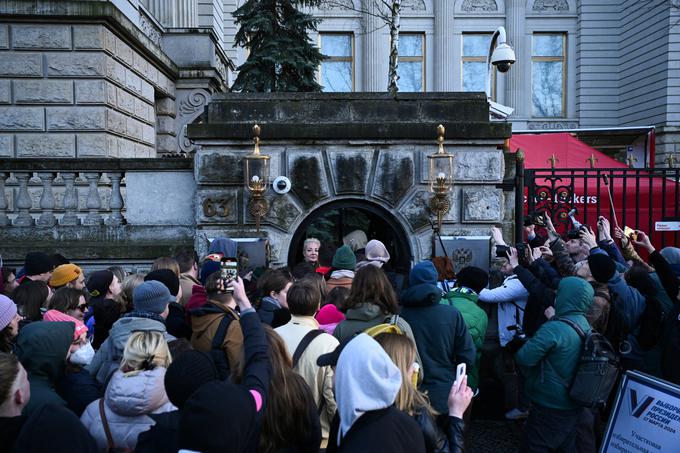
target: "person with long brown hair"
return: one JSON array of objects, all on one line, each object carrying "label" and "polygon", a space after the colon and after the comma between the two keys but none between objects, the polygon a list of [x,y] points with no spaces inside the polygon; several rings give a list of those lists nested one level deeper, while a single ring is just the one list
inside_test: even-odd
[{"label": "person with long brown hair", "polygon": [[413,383],[413,379],[416,348],[414,342],[404,335],[392,333],[381,333],[374,338],[381,346],[399,369],[402,375],[401,385],[395,400],[395,406],[415,419],[423,431],[427,453],[462,452],[463,444],[463,424],[462,415],[472,399],[472,390],[467,387],[467,382],[457,388],[455,383],[451,390],[449,398],[449,427],[448,438],[439,428],[436,423],[437,412],[432,408],[426,394],[417,390]]},{"label": "person with long brown hair", "polygon": [[[319,417],[311,390],[303,378],[292,369],[292,361],[284,341],[270,326],[263,324],[269,348],[271,363],[271,372],[269,386],[272,390],[264,410],[264,419],[261,427],[258,452],[263,453],[272,453],[282,451],[310,452],[317,453],[321,442],[321,430]],[[244,366],[242,361],[237,372],[233,377],[235,383],[239,383],[242,378]]]}]

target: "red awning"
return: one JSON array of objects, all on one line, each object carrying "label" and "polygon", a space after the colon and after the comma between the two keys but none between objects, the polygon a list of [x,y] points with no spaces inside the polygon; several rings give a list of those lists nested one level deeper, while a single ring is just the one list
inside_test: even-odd
[{"label": "red awning", "polygon": [[590,168],[589,159],[593,156],[597,159],[594,164],[594,168],[627,168],[627,165],[612,158],[580,141],[569,133],[553,133],[549,134],[527,134],[513,135],[510,141],[510,151],[515,152],[518,148],[523,150],[525,154],[525,168],[531,169],[540,168],[551,168],[550,160],[553,154],[556,156],[555,168]]}]

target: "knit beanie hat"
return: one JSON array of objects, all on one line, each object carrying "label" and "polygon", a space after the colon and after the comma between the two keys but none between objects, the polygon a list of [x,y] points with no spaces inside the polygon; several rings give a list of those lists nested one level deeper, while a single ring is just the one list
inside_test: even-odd
[{"label": "knit beanie hat", "polygon": [[7,327],[15,317],[17,313],[17,307],[15,303],[8,297],[4,295],[0,295],[0,331]]},{"label": "knit beanie hat", "polygon": [[82,274],[82,269],[74,264],[63,264],[54,269],[53,273],[49,281],[49,285],[54,288],[63,286],[76,279]]},{"label": "knit beanie hat", "polygon": [[342,245],[336,252],[333,258],[332,262],[332,266],[337,269],[354,271],[356,267],[356,258],[351,248],[346,245]]},{"label": "knit beanie hat", "polygon": [[138,286],[133,292],[133,306],[135,311],[142,312],[146,312],[160,314],[164,312],[169,303],[175,302],[175,297],[171,295],[167,287],[162,283],[158,281],[145,281]]},{"label": "knit beanie hat", "polygon": [[616,265],[609,255],[601,253],[596,253],[588,255],[588,262],[592,276],[597,282],[604,283],[608,282],[614,275],[616,271]]},{"label": "knit beanie hat", "polygon": [[100,270],[92,273],[87,281],[86,286],[92,297],[95,298],[105,297],[111,284],[113,280],[114,275],[111,271],[107,270]]},{"label": "knit beanie hat", "polygon": [[180,286],[179,279],[173,271],[169,269],[160,269],[149,272],[144,278],[144,281],[158,281],[164,284],[168,289],[173,296],[177,296]]},{"label": "knit beanie hat", "polygon": [[315,316],[316,320],[322,325],[332,324],[336,324],[344,320],[345,316],[339,311],[335,305],[331,304],[327,304],[321,308],[319,312]]},{"label": "knit beanie hat", "polygon": [[26,255],[24,265],[25,275],[28,276],[38,275],[44,273],[52,271],[54,267],[52,259],[46,254],[42,252],[31,252]]},{"label": "knit beanie hat", "polygon": [[424,261],[415,265],[411,271],[409,275],[409,283],[411,287],[418,284],[426,284],[437,285],[438,272],[431,261]]},{"label": "knit beanie hat", "polygon": [[208,277],[215,272],[220,271],[220,261],[206,260],[203,264],[201,268],[200,275],[200,280],[202,285],[204,285]]},{"label": "knit beanie hat", "polygon": [[215,380],[219,380],[219,374],[215,365],[209,354],[194,350],[190,350],[183,353],[176,358],[167,369],[164,379],[166,392],[171,403],[181,409],[186,401],[199,387],[208,382]]},{"label": "knit beanie hat", "polygon": [[88,333],[88,328],[79,320],[57,310],[52,309],[47,311],[43,316],[43,321],[48,322],[71,322],[75,323],[75,329],[73,337],[76,341],[84,333]]}]

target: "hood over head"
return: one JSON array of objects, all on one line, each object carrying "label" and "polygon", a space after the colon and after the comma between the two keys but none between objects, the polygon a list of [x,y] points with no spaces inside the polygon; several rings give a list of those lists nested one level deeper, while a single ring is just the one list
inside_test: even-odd
[{"label": "hood over head", "polygon": [[20,331],[17,340],[17,356],[29,374],[29,380],[38,377],[46,378],[54,384],[63,375],[66,363],[66,357],[72,342],[76,323],[68,322],[33,322],[23,327]]},{"label": "hood over head", "polygon": [[436,285],[437,281],[438,273],[434,265],[431,261],[422,261],[414,266],[410,272],[409,277],[409,285],[412,286],[420,284],[427,284]]},{"label": "hood over head", "polygon": [[394,404],[395,399],[401,385],[402,378],[399,370],[379,344],[367,334],[363,333],[357,336],[346,345],[340,354],[337,365],[335,377],[336,398],[340,420],[340,427],[338,435],[338,443],[360,416],[367,412],[386,408]]},{"label": "hood over head", "polygon": [[670,265],[676,275],[676,276],[680,277],[680,248],[676,247],[665,247],[659,252],[666,260]]},{"label": "hood over head", "polygon": [[166,332],[166,326],[161,322],[151,318],[131,317],[124,317],[117,320],[113,325],[109,334],[110,340],[115,351],[120,352],[115,357],[121,357],[126,343],[132,332],[139,331],[158,331],[164,333]]},{"label": "hood over head", "polygon": [[591,284],[587,281],[578,277],[566,277],[560,281],[557,291],[555,301],[555,311],[557,316],[572,315],[585,315],[589,310],[593,302],[594,290]]},{"label": "hood over head", "polygon": [[257,412],[255,400],[245,387],[226,382],[213,381],[205,384],[192,394],[185,403],[181,413],[180,434],[180,448],[207,453],[219,452],[224,453],[239,453],[245,451],[258,426],[256,419]]},{"label": "hood over head", "polygon": [[209,254],[216,253],[220,253],[224,257],[237,257],[237,243],[227,237],[220,237],[213,240],[210,244],[208,252]]}]

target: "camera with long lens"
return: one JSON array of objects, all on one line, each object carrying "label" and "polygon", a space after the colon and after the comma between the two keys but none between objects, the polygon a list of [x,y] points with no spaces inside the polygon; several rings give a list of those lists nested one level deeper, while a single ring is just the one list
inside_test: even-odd
[{"label": "camera with long lens", "polygon": [[581,237],[581,233],[585,228],[586,227],[582,226],[578,228],[570,229],[567,233],[567,238],[570,239],[580,239]]},{"label": "camera with long lens", "polygon": [[543,227],[545,227],[544,214],[543,212],[534,212],[530,213],[524,217],[524,225],[525,227],[533,225]]},{"label": "camera with long lens", "polygon": [[[519,263],[524,266],[528,265],[528,253],[530,253],[530,249],[528,244],[522,242],[514,245],[517,251],[518,259]],[[496,245],[496,257],[501,258],[508,258],[509,256],[510,247],[505,245]]]}]

